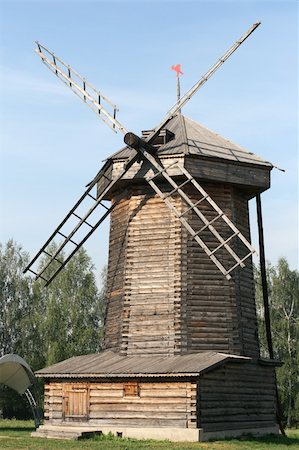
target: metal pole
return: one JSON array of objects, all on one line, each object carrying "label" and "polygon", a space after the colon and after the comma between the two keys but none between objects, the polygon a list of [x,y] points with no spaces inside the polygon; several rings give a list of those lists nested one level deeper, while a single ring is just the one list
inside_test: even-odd
[{"label": "metal pole", "polygon": [[180,78],[178,74],[177,76],[177,99],[178,103],[180,99]]},{"label": "metal pole", "polygon": [[[180,100],[180,78],[178,73],[177,75],[177,102],[181,101]],[[181,109],[179,109],[178,112],[178,114],[181,114]]]}]

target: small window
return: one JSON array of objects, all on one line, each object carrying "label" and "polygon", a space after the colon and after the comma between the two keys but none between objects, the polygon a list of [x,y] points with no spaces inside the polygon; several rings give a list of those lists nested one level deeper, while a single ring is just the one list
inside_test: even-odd
[{"label": "small window", "polygon": [[124,385],[124,396],[135,396],[139,397],[139,383],[136,381],[132,381],[128,382],[125,382]]}]

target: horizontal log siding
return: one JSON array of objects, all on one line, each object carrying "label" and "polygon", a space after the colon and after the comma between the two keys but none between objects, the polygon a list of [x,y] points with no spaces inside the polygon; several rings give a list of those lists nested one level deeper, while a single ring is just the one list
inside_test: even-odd
[{"label": "horizontal log siding", "polygon": [[[190,352],[213,350],[228,353],[257,357],[259,353],[253,279],[252,260],[248,258],[243,269],[236,269],[232,274],[232,280],[227,280],[224,276],[188,233],[183,244],[182,273],[182,286],[186,289],[182,293],[182,299],[185,304],[187,337],[185,351]],[[248,212],[248,203],[246,195],[229,185],[206,183],[202,183],[204,188],[239,229],[249,241],[250,239]],[[215,254],[224,267],[228,268],[236,263],[224,248],[220,248]],[[199,235],[212,251],[219,245],[218,241],[207,228]],[[212,224],[224,240],[233,234],[221,218]],[[239,239],[235,238],[228,243],[242,259],[248,251]],[[200,209],[209,221],[217,215],[207,202],[202,202]],[[202,228],[204,224],[194,212],[190,212],[188,219],[195,230]],[[189,195],[195,202],[200,198],[195,190],[189,189]]]},{"label": "horizontal log siding", "polygon": [[108,270],[107,277],[107,285],[105,322],[104,347],[114,350],[119,350],[121,345],[122,333],[122,323],[124,303],[124,273],[126,261],[126,248],[127,230],[129,218],[129,201],[124,193],[124,197],[114,209],[111,215],[110,229],[109,248]]},{"label": "horizontal log siding", "polygon": [[157,382],[151,383],[139,382],[139,397],[127,396],[123,396],[123,383],[110,383],[105,386],[103,384],[91,387],[90,396],[90,423],[92,424],[145,427],[180,427],[182,428],[195,427],[194,417],[195,411],[194,404],[191,408],[191,402],[192,394],[190,382],[170,383]]},{"label": "horizontal log siding", "polygon": [[[169,427],[196,428],[196,382],[186,381],[175,382],[161,381],[139,381],[139,396],[124,396],[124,382],[101,382],[87,383],[89,392],[88,420],[75,421],[76,425],[80,425],[80,422],[91,425],[114,426],[151,427]],[[63,411],[62,394],[64,387],[64,383],[51,383],[46,385],[45,410],[47,419],[53,423],[63,423]]]},{"label": "horizontal log siding", "polygon": [[[221,183],[232,183],[247,188],[251,196],[255,195],[258,192],[262,192],[270,187],[270,174],[271,168],[258,166],[254,165],[222,160],[219,158],[215,159],[209,158],[203,158],[188,156],[184,157],[177,155],[175,157],[167,156],[161,156],[161,161],[165,166],[169,166],[175,161],[180,160],[184,160],[184,165],[193,176],[203,180]],[[145,176],[150,175],[152,170],[151,164],[146,161],[141,162],[135,162],[122,178],[122,182],[137,180],[142,183]],[[111,167],[106,172],[107,177],[114,179],[120,174],[125,164],[125,160],[116,160],[111,163]],[[174,166],[168,170],[170,175],[175,176],[181,175],[181,171]],[[99,186],[99,191],[104,188],[102,180]]]},{"label": "horizontal log siding", "polygon": [[261,428],[276,425],[276,401],[274,372],[274,368],[261,366],[252,363],[239,365],[235,364],[228,364],[201,376],[198,383],[198,427],[202,427],[206,431],[220,431],[242,429],[250,431],[251,428]]},{"label": "horizontal log siding", "polygon": [[[257,357],[259,352],[254,294],[252,263],[250,258],[245,262],[246,268],[234,270],[232,280],[227,280],[224,276],[163,202],[148,185],[136,184],[123,194],[123,198],[112,212],[108,271],[107,310],[105,325],[105,347],[119,351],[123,354],[169,354],[169,355],[210,350],[241,355]],[[247,195],[231,185],[204,182],[203,186],[222,209],[246,237],[250,239],[248,211]],[[236,262],[223,247],[214,254],[226,268],[230,267]],[[225,240],[233,233],[221,218],[212,224]],[[211,250],[220,244],[208,229],[199,234]],[[194,230],[198,230],[205,224],[190,210],[187,217]],[[240,243],[239,239],[234,238],[229,244],[241,258],[247,249]],[[207,202],[202,202],[200,208],[208,220],[212,220],[216,214]],[[187,205],[177,197],[171,200],[178,210],[184,211]],[[196,190],[189,187],[184,188],[195,203],[200,197]]]},{"label": "horizontal log siding", "polygon": [[176,333],[179,327],[177,323],[180,318],[180,294],[181,228],[180,223],[159,197],[153,196],[151,188],[134,188],[130,200],[130,221],[128,230],[125,278],[125,297],[121,353],[136,355],[150,354],[155,355],[164,354],[173,355],[177,349],[177,342],[180,342]]},{"label": "horizontal log siding", "polygon": [[62,383],[52,382],[45,384],[44,391],[44,418],[50,422],[57,421],[55,420],[62,421],[63,387]]},{"label": "horizontal log siding", "polygon": [[214,160],[211,158],[206,158],[190,157],[190,156],[185,159],[185,166],[193,176],[205,180],[214,181],[222,183],[232,183],[236,185],[246,186],[251,194],[256,193],[268,189],[270,186],[270,172],[271,168],[265,167],[260,167],[229,161],[225,161],[220,159]]},{"label": "horizontal log siding", "polygon": [[[227,280],[208,256],[191,236],[187,233],[185,246],[187,253],[184,262],[187,266],[183,283],[186,291],[187,331],[187,345],[186,352],[214,351],[236,354],[242,354],[242,347],[237,306],[236,303],[234,282]],[[232,217],[232,191],[230,186],[209,183],[203,186],[228,217]],[[199,235],[212,251],[220,244],[207,228]],[[212,224],[225,240],[232,234],[221,218]],[[221,249],[214,254],[226,268],[233,264],[232,259],[226,250]],[[209,221],[217,215],[205,200],[200,204],[200,209]],[[194,212],[190,212],[188,219],[195,230],[201,229],[204,225]],[[200,198],[196,190],[189,190],[189,195],[195,203]]]}]

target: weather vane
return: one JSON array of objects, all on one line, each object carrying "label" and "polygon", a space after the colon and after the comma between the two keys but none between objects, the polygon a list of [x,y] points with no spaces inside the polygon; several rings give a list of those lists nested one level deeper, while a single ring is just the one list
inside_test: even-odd
[{"label": "weather vane", "polygon": [[180,75],[183,75],[183,72],[181,70],[181,64],[174,65],[172,65],[171,68],[173,70],[176,72],[177,86],[177,101],[181,100],[180,99]]}]

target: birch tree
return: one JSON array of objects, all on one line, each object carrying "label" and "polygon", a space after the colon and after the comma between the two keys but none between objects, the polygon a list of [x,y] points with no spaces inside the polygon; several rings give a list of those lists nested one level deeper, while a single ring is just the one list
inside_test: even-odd
[{"label": "birch tree", "polygon": [[[292,426],[299,422],[299,346],[298,342],[299,332],[299,276],[298,271],[290,269],[286,258],[280,258],[276,267],[272,266],[268,263],[267,272],[269,294],[270,313],[273,343],[275,358],[285,362],[283,366],[277,370],[277,378],[279,390],[285,422],[288,427]],[[260,276],[258,268],[256,271],[256,292],[257,308],[259,320],[259,332],[262,352],[262,356],[268,356],[263,317],[263,306],[260,282]]]}]

